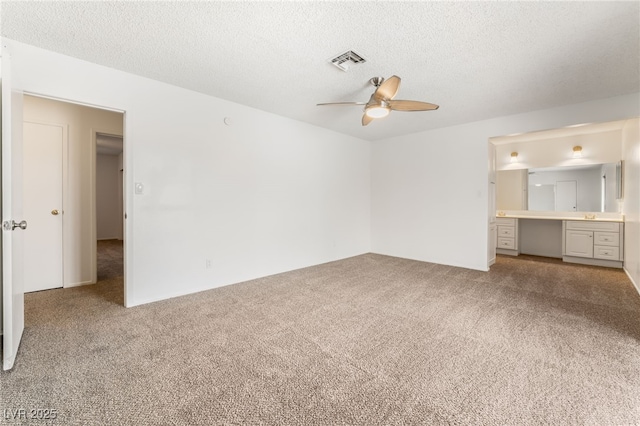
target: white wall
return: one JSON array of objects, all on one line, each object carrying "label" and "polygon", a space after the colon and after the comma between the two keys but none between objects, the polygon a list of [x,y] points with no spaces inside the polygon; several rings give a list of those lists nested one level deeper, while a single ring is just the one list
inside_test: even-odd
[{"label": "white wall", "polygon": [[64,272],[64,286],[70,286],[89,283],[94,280],[92,263],[94,263],[92,246],[96,244],[91,232],[93,216],[91,177],[94,152],[91,147],[93,134],[97,130],[114,134],[123,134],[123,115],[119,113],[31,96],[25,96],[23,114],[25,120],[57,124],[67,127],[68,141],[67,181],[63,186],[63,204]]},{"label": "white wall", "polygon": [[[131,306],[370,252],[370,147],[368,142],[254,109],[5,39],[13,60],[13,75],[18,87],[30,92],[125,110],[125,173],[127,224],[125,234],[126,248],[126,305]],[[144,195],[133,195],[134,182],[144,183]],[[232,117],[232,126],[223,124],[223,117]],[[205,269],[207,259],[211,260],[211,269]]]},{"label": "white wall", "polygon": [[623,212],[625,216],[625,256],[624,269],[635,284],[636,288],[640,293],[640,119],[637,118],[632,120],[628,120],[623,129],[622,141],[623,149],[623,159],[624,163],[623,172]]},{"label": "white wall", "polygon": [[[488,183],[487,178],[489,137],[568,126],[577,123],[618,120],[640,115],[638,94],[623,96],[476,122],[368,143],[364,141],[239,105],[4,39],[13,54],[14,78],[19,87],[31,92],[125,110],[125,161],[127,196],[127,302],[130,306],[372,251],[402,257],[485,270],[487,266]],[[133,182],[145,183],[145,194],[133,196]],[[226,127],[221,120],[228,115],[235,124]],[[212,269],[204,269],[206,258],[212,259]]]},{"label": "white wall", "polygon": [[96,231],[98,240],[111,239],[122,239],[122,228],[121,223],[122,219],[121,208],[119,185],[119,177],[120,171],[119,158],[117,155],[97,154],[96,159]]},{"label": "white wall", "polygon": [[639,116],[640,112],[639,94],[634,94],[476,122],[372,142],[372,250],[378,253],[481,270],[487,270],[487,226],[488,220],[487,145],[490,137],[563,127],[578,123],[611,121]]}]

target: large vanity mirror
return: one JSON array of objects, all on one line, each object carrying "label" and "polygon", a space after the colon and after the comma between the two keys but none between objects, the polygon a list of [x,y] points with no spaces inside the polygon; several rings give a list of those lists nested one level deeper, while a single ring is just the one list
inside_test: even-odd
[{"label": "large vanity mirror", "polygon": [[625,120],[611,122],[580,124],[563,128],[495,137],[490,139],[495,148],[495,206],[498,211],[538,211],[596,213],[600,212],[617,213],[621,211],[622,185],[622,130]]},{"label": "large vanity mirror", "polygon": [[621,195],[621,162],[615,163],[592,164],[572,166],[550,167],[498,171],[496,178],[497,193],[496,206],[498,210],[560,211],[565,212],[618,212]]}]

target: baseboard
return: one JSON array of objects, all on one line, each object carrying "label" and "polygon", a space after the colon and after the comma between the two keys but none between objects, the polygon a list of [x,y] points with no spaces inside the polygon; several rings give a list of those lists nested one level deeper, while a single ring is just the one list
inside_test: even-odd
[{"label": "baseboard", "polygon": [[82,281],[84,282],[71,283],[64,285],[63,289],[64,288],[68,288],[82,286],[87,285],[94,284],[97,282],[91,281]]},{"label": "baseboard", "polygon": [[629,272],[626,268],[627,267],[623,267],[623,269],[626,274],[634,286],[639,295],[640,293],[640,286],[639,284],[635,282],[633,278]]},{"label": "baseboard", "polygon": [[623,261],[614,261],[601,259],[589,258],[584,258],[572,256],[563,256],[562,258],[563,262],[571,263],[575,263],[594,266],[610,267],[623,269]]},{"label": "baseboard", "polygon": [[109,237],[97,238],[98,241],[117,240],[122,240],[123,238],[116,236],[112,237]]}]

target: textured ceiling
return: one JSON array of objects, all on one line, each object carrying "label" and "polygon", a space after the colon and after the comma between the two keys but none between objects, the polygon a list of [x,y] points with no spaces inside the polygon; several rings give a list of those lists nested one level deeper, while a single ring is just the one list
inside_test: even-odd
[{"label": "textured ceiling", "polygon": [[[365,139],[372,140],[473,121],[640,91],[640,2],[154,2],[13,2],[1,1],[1,36],[103,65],[141,75]],[[365,127],[360,126],[361,107],[317,107],[318,102],[345,101],[367,101],[372,90],[368,78],[397,74],[403,81],[396,99],[414,99],[440,104],[440,110],[428,112],[396,112]],[[328,63],[329,59],[350,49],[365,57],[368,62],[354,66],[346,73]]]}]

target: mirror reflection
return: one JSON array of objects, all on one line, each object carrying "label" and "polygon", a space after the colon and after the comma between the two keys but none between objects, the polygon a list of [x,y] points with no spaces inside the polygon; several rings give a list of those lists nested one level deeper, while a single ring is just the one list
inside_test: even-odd
[{"label": "mirror reflection", "polygon": [[563,211],[568,212],[618,212],[618,199],[621,185],[619,172],[620,164],[612,163],[588,165],[507,170],[498,171],[496,176],[497,198],[497,210]]}]

